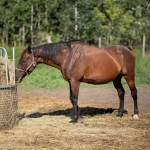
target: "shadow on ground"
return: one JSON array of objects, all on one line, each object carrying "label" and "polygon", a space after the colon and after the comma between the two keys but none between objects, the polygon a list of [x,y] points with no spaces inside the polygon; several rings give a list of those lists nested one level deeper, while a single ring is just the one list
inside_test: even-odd
[{"label": "shadow on ground", "polygon": [[[114,111],[118,109],[109,108],[107,109],[101,108],[87,107],[83,107],[85,108],[80,108],[81,110],[81,114],[84,116],[93,116],[97,115],[110,114],[114,112]],[[26,117],[25,113],[23,117],[22,115],[22,118],[39,118],[43,116],[48,115],[52,116],[53,115],[57,116],[64,115],[68,117],[72,116],[72,109],[68,109],[64,110],[60,110],[52,112],[47,113],[43,113],[37,112],[27,115]]]}]

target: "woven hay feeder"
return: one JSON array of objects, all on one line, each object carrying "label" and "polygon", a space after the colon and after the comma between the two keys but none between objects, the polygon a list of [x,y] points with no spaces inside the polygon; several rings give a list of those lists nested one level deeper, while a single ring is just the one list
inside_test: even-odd
[{"label": "woven hay feeder", "polygon": [[[0,48],[0,84],[0,130],[9,129],[13,127],[18,124],[18,102],[17,89],[17,85],[15,84],[14,77],[14,70],[12,66],[12,64],[8,59],[7,52],[4,48]],[[2,50],[4,51],[5,57],[4,59],[2,56]]]}]

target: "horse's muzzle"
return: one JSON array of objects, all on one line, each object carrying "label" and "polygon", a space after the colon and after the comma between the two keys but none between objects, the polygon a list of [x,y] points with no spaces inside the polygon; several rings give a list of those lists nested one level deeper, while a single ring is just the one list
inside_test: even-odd
[{"label": "horse's muzzle", "polygon": [[21,83],[23,79],[22,77],[17,78],[16,76],[15,81],[16,79],[16,83]]}]

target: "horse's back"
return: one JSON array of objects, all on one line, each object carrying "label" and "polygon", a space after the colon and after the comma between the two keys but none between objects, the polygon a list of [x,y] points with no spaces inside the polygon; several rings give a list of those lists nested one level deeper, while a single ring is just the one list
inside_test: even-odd
[{"label": "horse's back", "polygon": [[86,82],[96,84],[100,84],[107,83],[113,80],[122,72],[122,73],[126,73],[127,69],[126,64],[128,67],[129,60],[134,60],[134,56],[130,50],[126,47],[120,46],[111,46],[102,48],[98,48],[92,47],[90,45],[78,42],[78,43],[73,44],[72,48],[72,52],[70,54],[69,59],[70,59],[66,64],[68,67],[66,69],[70,77],[73,76],[84,82]]}]

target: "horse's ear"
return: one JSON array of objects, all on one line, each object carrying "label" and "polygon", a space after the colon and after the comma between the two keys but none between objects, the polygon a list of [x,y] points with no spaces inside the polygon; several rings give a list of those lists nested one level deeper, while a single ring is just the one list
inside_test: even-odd
[{"label": "horse's ear", "polygon": [[28,47],[28,52],[31,53],[31,48],[30,43]]},{"label": "horse's ear", "polygon": [[25,48],[23,47],[21,47],[24,52]]}]

